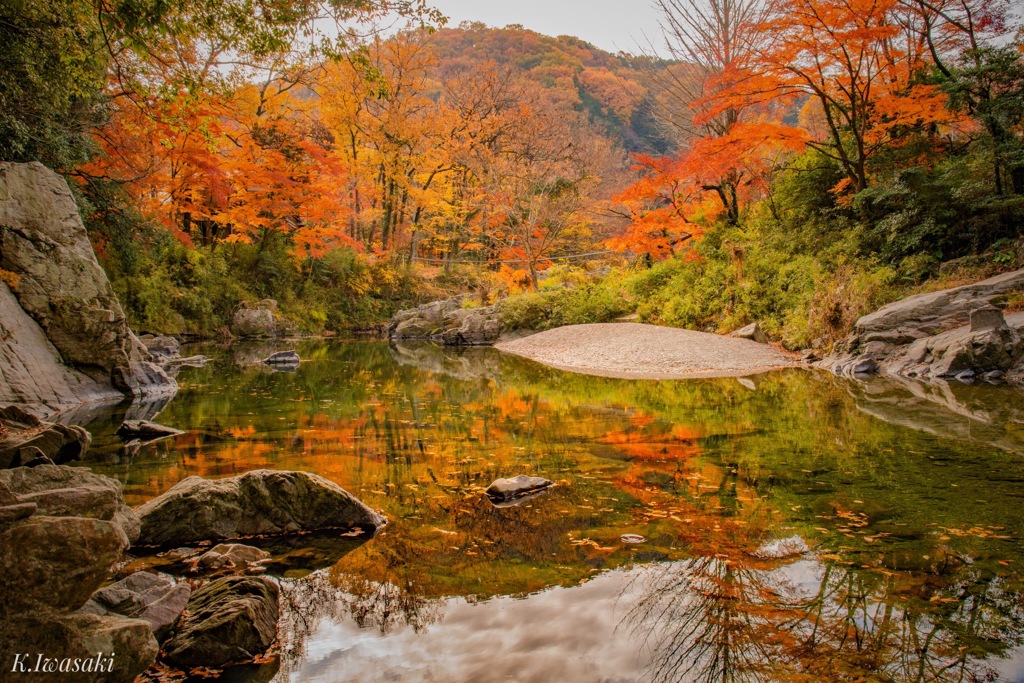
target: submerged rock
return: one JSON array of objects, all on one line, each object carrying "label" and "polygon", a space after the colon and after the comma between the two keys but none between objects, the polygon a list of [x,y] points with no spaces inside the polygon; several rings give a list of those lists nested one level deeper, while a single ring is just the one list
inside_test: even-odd
[{"label": "submerged rock", "polygon": [[202,567],[216,569],[228,567],[236,567],[244,569],[251,565],[256,565],[271,558],[271,554],[258,548],[242,544],[219,544],[199,557],[198,564]]},{"label": "submerged rock", "polygon": [[512,478],[498,479],[491,484],[486,491],[487,496],[500,501],[504,501],[539,492],[553,486],[553,482],[543,478],[523,475]]},{"label": "submerged rock", "polygon": [[49,410],[86,401],[107,400],[123,395],[141,396],[174,393],[177,384],[149,360],[150,354],[130,330],[123,311],[93,251],[73,197],[65,180],[39,163],[0,163],[0,267],[19,276],[16,291],[0,284],[0,309],[5,333],[0,335],[0,403],[19,403],[43,406]]},{"label": "submerged rock", "polygon": [[189,477],[137,509],[142,525],[140,543],[151,545],[179,545],[202,540],[224,540],[253,535],[270,535],[329,528],[358,528],[375,531],[386,524],[386,519],[336,484],[314,474],[304,472],[257,470],[239,476],[216,480]]},{"label": "submerged rock", "polygon": [[167,576],[141,571],[122,580],[96,591],[82,608],[83,612],[100,616],[115,614],[145,621],[158,640],[169,634],[170,630],[184,610],[192,591],[187,582],[176,583]]},{"label": "submerged rock", "polygon": [[186,607],[186,612],[174,634],[165,644],[165,659],[170,663],[185,670],[202,666],[217,668],[249,662],[255,657],[266,652],[276,639],[276,627],[279,615],[279,590],[276,584],[264,578],[250,577],[225,577],[211,582],[193,592]]},{"label": "submerged rock", "polygon": [[145,420],[125,420],[117,431],[117,435],[124,439],[139,439],[145,441],[149,441],[172,436],[184,434],[185,433],[181,430]]}]

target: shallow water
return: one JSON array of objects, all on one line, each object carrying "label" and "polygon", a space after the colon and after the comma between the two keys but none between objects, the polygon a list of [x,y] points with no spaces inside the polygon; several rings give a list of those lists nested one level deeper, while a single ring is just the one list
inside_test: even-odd
[{"label": "shallow water", "polygon": [[[195,349],[215,359],[207,368],[182,370],[181,391],[157,419],[187,433],[128,452],[113,434],[124,410],[89,417],[94,443],[88,466],[123,481],[128,502],[139,505],[190,474],[218,478],[260,468],[309,470],[334,480],[386,514],[391,524],[372,540],[312,538],[275,551],[285,599],[281,657],[272,667],[244,675],[295,681],[523,681],[1024,680],[1024,390],[1005,387],[905,383],[889,379],[858,383],[797,369],[738,380],[625,381],[562,373],[489,349],[450,350],[427,345],[394,348],[382,343],[304,342],[297,346],[304,361],[296,373],[276,373],[249,363],[275,349]],[[516,507],[495,509],[482,493],[492,479],[526,473],[555,480],[557,487]],[[623,534],[641,535],[644,543],[624,543]]]}]

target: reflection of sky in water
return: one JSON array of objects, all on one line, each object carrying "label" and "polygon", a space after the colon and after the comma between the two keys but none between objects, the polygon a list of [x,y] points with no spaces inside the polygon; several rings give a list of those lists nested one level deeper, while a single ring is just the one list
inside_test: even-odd
[{"label": "reflection of sky in water", "polygon": [[[700,561],[656,564],[604,573],[577,587],[549,589],[523,598],[500,597],[473,604],[459,597],[441,601],[438,621],[417,634],[410,626],[400,626],[384,636],[372,628],[361,628],[349,617],[322,618],[304,644],[305,654],[276,680],[297,683],[382,683],[386,681],[418,681],[456,683],[481,683],[515,681],[522,683],[639,683],[651,680],[657,669],[655,663],[667,650],[687,651],[687,644],[672,636],[676,623],[687,609],[700,605],[702,584],[695,581],[689,590],[673,579],[701,573]],[[751,572],[757,584],[783,589],[788,603],[810,601],[818,592],[825,574],[825,565],[805,555],[772,570]],[[1015,648],[1005,658],[990,660],[987,664],[1000,681],[1024,682],[1024,648]],[[682,668],[668,672],[674,681],[703,680],[708,671],[685,670],[698,659],[684,657],[679,662]],[[731,681],[766,680],[740,668],[732,672]],[[676,606],[663,612],[658,611],[671,601]],[[976,680],[954,676],[947,680]]]},{"label": "reflection of sky in water", "polygon": [[351,619],[325,620],[307,643],[306,659],[291,672],[290,681],[325,683],[373,683],[387,681],[487,682],[492,681],[591,683],[596,681],[623,683],[643,680],[642,674],[645,663],[635,644],[618,626],[638,587],[632,580],[645,569],[608,572],[578,587],[550,589],[523,599],[497,598],[473,605],[460,598],[445,601],[442,620],[418,635],[406,626],[383,638],[368,629],[359,629]]}]

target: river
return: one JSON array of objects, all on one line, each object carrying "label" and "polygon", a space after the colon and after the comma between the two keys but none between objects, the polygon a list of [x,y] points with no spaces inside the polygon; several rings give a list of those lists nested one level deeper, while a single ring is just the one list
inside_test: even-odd
[{"label": "river", "polygon": [[[396,348],[380,342],[299,342],[303,362],[296,372],[274,372],[252,361],[277,348],[188,348],[213,358],[206,368],[185,368],[178,379],[182,389],[156,419],[186,433],[139,448],[125,448],[114,434],[125,409],[90,416],[85,424],[95,437],[86,466],[122,481],[128,503],[137,506],[191,475],[215,478],[261,468],[310,470],[338,483],[390,518],[385,530],[372,539],[299,536],[277,545],[270,573],[280,579],[284,598],[280,655],[270,664],[231,672],[230,680],[338,682],[415,681],[493,681],[626,682],[826,680],[932,681],[1024,681],[1024,390],[1007,387],[911,383],[881,378],[861,384],[812,371],[788,370],[741,379],[628,381],[568,374],[489,349],[443,349],[429,344]],[[495,508],[482,492],[493,479],[520,474],[540,475],[557,482],[552,490],[517,506]],[[167,558],[141,556],[127,568],[169,565]]]}]

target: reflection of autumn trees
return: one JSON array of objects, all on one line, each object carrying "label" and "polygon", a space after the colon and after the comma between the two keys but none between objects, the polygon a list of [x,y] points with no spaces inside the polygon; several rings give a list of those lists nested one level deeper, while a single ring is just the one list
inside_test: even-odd
[{"label": "reflection of autumn trees", "polygon": [[651,671],[654,681],[769,681],[788,680],[981,681],[998,679],[988,660],[1024,643],[1024,604],[1021,593],[1010,589],[999,577],[981,575],[966,563],[948,567],[943,573],[922,581],[909,574],[864,570],[831,561],[806,561],[788,565],[786,559],[770,563],[719,554],[655,567],[638,575],[644,592],[624,621],[652,652]]}]

